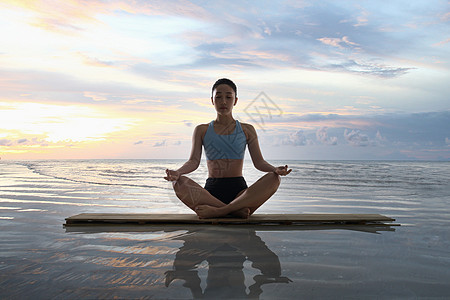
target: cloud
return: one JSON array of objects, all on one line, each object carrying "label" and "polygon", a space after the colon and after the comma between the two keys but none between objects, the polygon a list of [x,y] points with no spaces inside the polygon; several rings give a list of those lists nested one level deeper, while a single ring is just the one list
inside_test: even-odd
[{"label": "cloud", "polygon": [[356,18],[357,22],[357,23],[353,25],[354,27],[367,26],[369,21],[368,17],[369,15],[369,13],[365,10],[364,9],[360,12],[362,13]]},{"label": "cloud", "polygon": [[12,145],[12,141],[8,139],[0,139],[0,146],[8,146]]},{"label": "cloud", "polygon": [[393,78],[407,73],[416,68],[404,67],[395,67],[389,66],[382,64],[360,61],[353,59],[348,59],[344,58],[341,62],[338,62],[330,64],[324,64],[321,68],[328,70],[342,71],[352,73],[363,75],[368,75],[386,78]]},{"label": "cloud", "polygon": [[[84,77],[75,77],[74,74],[61,72],[52,72],[38,69],[21,72],[16,70],[4,69],[0,69],[0,78],[8,78],[8,84],[3,84],[1,87],[2,92],[0,98],[6,95],[19,97],[18,96],[31,91],[34,98],[40,98],[39,103],[47,102],[49,103],[60,102],[66,106],[66,102],[81,102],[92,103],[92,100],[100,102],[106,100],[110,103],[123,103],[122,101],[141,99],[148,102],[154,106],[159,103],[166,109],[168,100],[179,99],[176,83],[172,85],[171,91],[166,91],[158,88],[158,84],[155,83],[150,86],[138,86],[125,81],[107,80],[104,78],[98,82],[90,80]],[[150,82],[154,81],[170,81],[165,75],[160,75],[168,72],[151,71],[159,75],[152,77]],[[152,95],[152,99],[147,99],[148,95]],[[165,99],[163,100],[155,100],[153,99]],[[182,82],[180,86],[185,85]]]},{"label": "cloud", "polygon": [[300,129],[295,132],[290,134],[282,140],[281,144],[283,145],[300,146],[305,146],[309,144],[310,142],[310,140],[308,140],[303,130]]},{"label": "cloud", "polygon": [[[288,14],[283,14],[278,18],[265,20],[265,27],[279,28],[278,32],[273,30],[271,35],[261,39],[254,39],[253,50],[266,53],[270,51],[288,59],[270,62],[282,67],[286,62],[291,66],[304,69],[347,72],[362,75],[373,75],[378,77],[391,78],[403,75],[414,68],[407,66],[392,66],[391,54],[399,51],[402,43],[415,41],[414,36],[411,31],[411,38],[406,41],[400,40],[399,37],[379,30],[375,21],[368,22],[369,13],[367,9],[329,3],[325,6],[312,5],[304,9],[286,8],[296,13]],[[302,17],[303,22],[299,22],[298,15]],[[249,15],[246,19],[251,20],[253,16]],[[338,31],[340,36],[335,36]],[[273,8],[279,11],[281,8]],[[323,47],[327,45],[332,47]]]},{"label": "cloud", "polygon": [[112,67],[116,64],[115,62],[107,61],[103,61],[96,58],[89,57],[88,55],[81,52],[78,52],[77,54],[82,60],[86,65],[98,67]]},{"label": "cloud", "polygon": [[371,117],[378,125],[376,127],[383,130],[383,136],[393,142],[395,141],[410,144],[426,144],[443,145],[448,133],[450,130],[450,111],[444,111],[440,112],[415,113],[411,114],[390,114]]},{"label": "cloud", "polygon": [[[450,145],[450,111],[442,112],[412,113],[396,113],[372,115],[308,114],[298,116],[286,114],[275,120],[268,120],[266,125],[272,132],[265,132],[266,137],[260,141],[275,147],[288,145],[305,147],[301,151],[311,151],[315,154],[320,144],[333,145],[333,152],[328,153],[330,159],[338,157],[345,159],[352,153],[357,153],[358,159],[413,159],[446,160],[450,159],[449,149]],[[277,155],[279,150],[275,150],[273,155]]]},{"label": "cloud", "polygon": [[95,93],[87,91],[85,93],[84,91],[84,96],[90,98],[95,101],[104,101],[108,100],[107,95],[106,93]]},{"label": "cloud", "polygon": [[165,140],[161,142],[157,142],[152,146],[155,147],[161,147],[166,146],[166,140]]},{"label": "cloud", "polygon": [[34,13],[32,20],[30,23],[37,27],[54,32],[71,33],[82,30],[82,27],[77,25],[87,22],[98,22],[94,16],[96,12],[105,12],[95,0],[90,3],[85,3],[74,1],[63,1],[52,5],[51,1],[32,1],[10,0],[8,2],[10,7],[20,8]]},{"label": "cloud", "polygon": [[380,143],[386,142],[386,138],[381,135],[380,131],[377,131],[376,136],[376,141]]},{"label": "cloud", "polygon": [[327,37],[316,39],[318,40],[324,44],[342,49],[343,49],[350,46],[352,47],[359,46],[358,44],[350,41],[348,36],[344,36],[341,38],[327,38]]},{"label": "cloud", "polygon": [[322,144],[331,145],[337,145],[338,140],[337,137],[329,137],[327,131],[328,128],[326,127],[321,127],[323,128],[319,128],[316,132],[316,135],[317,141],[321,142]]},{"label": "cloud", "polygon": [[183,120],[184,125],[188,126],[186,127],[191,127],[193,125],[192,121],[188,120]]},{"label": "cloud", "polygon": [[140,141],[138,141],[133,144],[135,145],[139,145],[144,143],[142,140]]},{"label": "cloud", "polygon": [[386,138],[382,136],[379,130],[377,130],[375,135],[372,139],[369,135],[370,134],[363,133],[359,130],[352,130],[350,131],[346,129],[344,131],[344,137],[347,142],[352,146],[358,147],[377,146],[382,146],[386,144],[387,140]]},{"label": "cloud", "polygon": [[67,34],[72,34],[84,30],[84,24],[91,23],[101,27],[104,23],[97,17],[101,15],[113,15],[119,12],[131,14],[141,14],[149,16],[168,15],[188,17],[198,19],[207,19],[211,18],[203,8],[188,1],[144,1],[140,0],[136,1],[103,1],[99,0],[79,1],[60,1],[56,3],[48,0],[34,1],[12,0],[5,0],[10,7],[20,8],[29,11],[34,12],[34,19],[31,23],[35,26],[49,31]]},{"label": "cloud", "polygon": [[208,41],[199,45],[194,48],[197,53],[197,58],[189,65],[193,67],[219,66],[217,65],[227,66],[256,67],[261,67],[258,61],[252,57],[246,54],[243,54],[242,50],[247,50],[247,47],[244,45],[217,42],[217,43]]},{"label": "cloud", "polygon": [[[14,140],[12,139],[0,139],[0,146],[10,147],[13,148],[17,147],[36,146],[42,146],[44,147],[49,145],[49,143],[43,139],[35,137],[31,137],[27,138],[22,138]],[[53,143],[51,144],[55,145],[58,143]]]},{"label": "cloud", "polygon": [[[374,17],[368,22],[368,17],[378,13],[384,16],[385,12],[381,12],[375,7],[364,7],[330,2],[325,5],[306,4],[299,6],[290,2],[262,7],[250,4],[248,8],[244,8],[240,2],[232,2],[228,4],[233,10],[233,14],[223,14],[221,5],[205,4],[197,4],[187,1],[107,1],[75,1],[56,3],[44,0],[38,2],[8,1],[13,5],[33,12],[40,25],[51,31],[61,30],[65,32],[89,31],[90,26],[101,27],[103,33],[114,32],[114,39],[129,38],[149,47],[133,47],[126,43],[115,48],[107,47],[99,51],[80,46],[73,48],[73,52],[83,64],[101,69],[113,66],[126,71],[150,78],[166,79],[171,77],[171,72],[167,72],[167,65],[173,69],[196,69],[221,66],[227,69],[246,68],[292,68],[344,72],[362,75],[371,75],[386,78],[394,78],[408,73],[413,68],[395,65],[387,56],[404,48],[396,36],[380,32]],[[138,26],[131,26],[134,20],[143,26],[168,20],[170,26],[164,26],[162,34],[157,26],[148,26],[144,36],[139,36]],[[110,44],[105,41],[113,37],[107,35],[98,37],[99,45]],[[142,71],[136,61],[145,58],[149,64]],[[266,18],[268,11],[276,12]],[[166,33],[164,28],[175,28]],[[161,49],[153,51],[162,44]],[[404,38],[410,42],[413,38]],[[103,38],[106,43],[101,44]]]},{"label": "cloud", "polygon": [[344,138],[353,146],[359,146],[364,147],[369,145],[369,137],[365,134],[360,133],[360,131],[358,130],[353,130],[349,132],[348,132],[347,128],[344,132]]},{"label": "cloud", "polygon": [[450,42],[450,38],[448,38],[446,39],[441,41],[437,43],[433,44],[433,46],[439,47],[444,45]]}]

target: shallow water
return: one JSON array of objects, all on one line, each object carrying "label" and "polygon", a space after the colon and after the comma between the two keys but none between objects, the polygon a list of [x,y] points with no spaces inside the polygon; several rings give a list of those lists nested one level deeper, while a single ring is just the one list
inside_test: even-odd
[{"label": "shallow water", "polygon": [[[178,166],[182,161],[134,160],[88,160],[80,161],[0,162],[0,298],[5,299],[57,299],[132,298],[167,299],[216,298],[304,299],[369,298],[385,299],[400,298],[450,298],[450,243],[448,226],[450,222],[450,162],[288,162],[294,171],[283,179],[279,191],[257,212],[264,213],[380,213],[394,218],[403,226],[369,227],[271,227],[189,226],[91,227],[63,228],[64,218],[84,212],[189,213],[176,199],[170,185],[161,178],[165,168]],[[243,175],[251,185],[261,174],[246,162]],[[204,164],[190,177],[204,185],[206,171]]]}]

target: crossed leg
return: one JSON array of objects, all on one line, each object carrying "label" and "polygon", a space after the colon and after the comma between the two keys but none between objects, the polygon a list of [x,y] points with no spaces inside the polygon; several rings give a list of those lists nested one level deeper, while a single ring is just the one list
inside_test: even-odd
[{"label": "crossed leg", "polygon": [[[185,176],[181,176],[177,181],[173,183],[173,187],[178,198],[186,205],[195,212],[197,213],[197,207],[204,205],[212,207],[221,207],[227,205],[210,194],[207,190],[202,187],[197,183],[191,179]],[[248,218],[250,211],[248,208],[243,208],[227,213],[237,217],[244,218]]]},{"label": "crossed leg", "polygon": [[280,182],[280,176],[272,172],[266,174],[235,198],[233,201],[226,205],[222,203],[222,205],[213,205],[206,203],[200,203],[193,208],[200,218],[209,218],[220,217],[237,212],[247,211],[246,216],[240,216],[246,218],[252,214],[275,193],[279,186]]}]

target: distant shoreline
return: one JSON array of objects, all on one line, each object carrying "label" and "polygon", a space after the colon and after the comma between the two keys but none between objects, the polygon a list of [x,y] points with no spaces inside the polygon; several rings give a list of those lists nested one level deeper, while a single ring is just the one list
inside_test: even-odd
[{"label": "distant shoreline", "polygon": [[[0,162],[13,162],[36,161],[115,161],[179,161],[185,161],[188,159],[176,158],[74,158],[52,159],[6,159],[2,158]],[[351,160],[339,159],[285,159],[267,158],[268,161],[281,161],[286,163],[293,162],[450,162],[450,160],[427,160],[409,159],[411,160],[403,159],[355,159]],[[202,158],[201,162],[206,162],[206,158]],[[251,161],[251,159],[247,159],[245,161]]]}]

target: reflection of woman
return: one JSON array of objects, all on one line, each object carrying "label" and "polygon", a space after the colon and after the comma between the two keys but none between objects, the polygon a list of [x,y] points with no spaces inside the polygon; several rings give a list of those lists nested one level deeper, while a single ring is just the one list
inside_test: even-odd
[{"label": "reflection of woman", "polygon": [[[182,279],[186,282],[182,285],[191,289],[194,298],[209,298],[213,299],[222,298],[230,299],[243,298],[258,298],[262,292],[261,285],[269,283],[287,283],[291,281],[286,277],[281,277],[281,266],[278,258],[256,234],[254,230],[235,230],[228,234],[220,234],[215,228],[212,232],[207,230],[196,232],[190,232],[182,237],[184,244],[177,253],[174,263],[174,270],[166,272],[166,287],[175,279]],[[252,261],[252,268],[259,269],[262,273],[253,277],[255,283],[247,288],[251,291],[247,295],[243,265],[246,260]],[[207,286],[203,292],[201,288],[201,282],[196,269],[205,259],[208,263]]]},{"label": "reflection of woman", "polygon": [[[209,218],[225,216],[230,214],[238,217],[245,218],[249,216],[275,193],[280,183],[280,176],[289,174],[288,166],[275,167],[265,161],[261,153],[256,132],[253,126],[245,123],[241,123],[233,118],[232,111],[238,100],[236,86],[230,79],[220,79],[213,85],[211,101],[217,112],[216,120],[206,124],[201,124],[195,128],[191,153],[189,160],[177,170],[166,170],[166,180],[174,182],[174,189],[178,198],[190,208],[195,211],[200,218]],[[247,144],[255,168],[267,173],[248,188],[242,174],[244,153]],[[197,169],[201,160],[202,144],[205,149],[209,177],[204,188],[186,176],[181,176]]]}]

